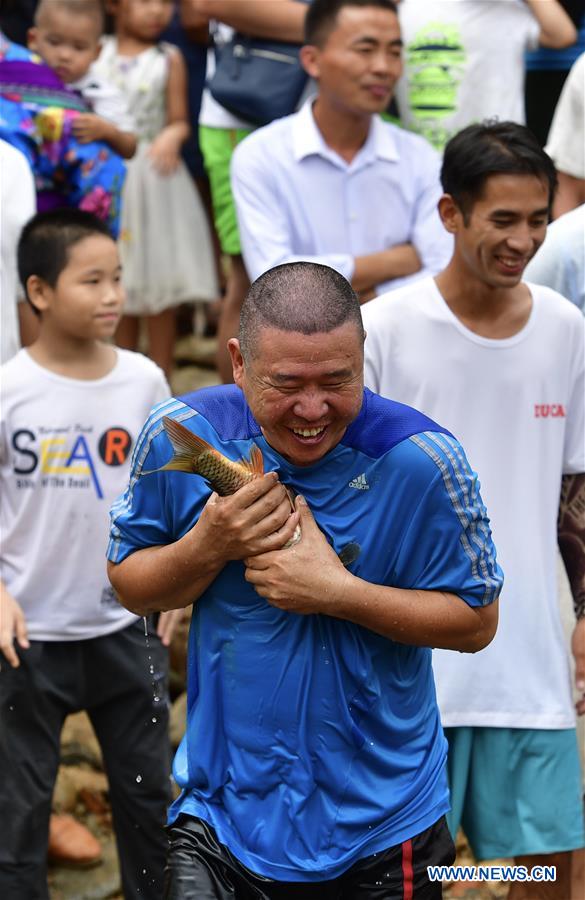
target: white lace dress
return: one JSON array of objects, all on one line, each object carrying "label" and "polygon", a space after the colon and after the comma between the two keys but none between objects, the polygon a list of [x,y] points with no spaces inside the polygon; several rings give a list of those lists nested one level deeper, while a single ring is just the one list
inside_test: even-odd
[{"label": "white lace dress", "polygon": [[166,89],[170,46],[161,43],[133,57],[118,56],[116,38],[104,38],[102,51],[96,65],[100,73],[124,93],[134,119],[139,142],[136,156],[127,162],[127,174],[122,197],[120,248],[127,299],[125,310],[129,315],[153,315],[185,301],[211,301],[217,297],[218,288],[208,222],[201,200],[187,169],[182,160],[176,172],[164,176],[157,172],[148,158],[149,145],[166,125]]}]

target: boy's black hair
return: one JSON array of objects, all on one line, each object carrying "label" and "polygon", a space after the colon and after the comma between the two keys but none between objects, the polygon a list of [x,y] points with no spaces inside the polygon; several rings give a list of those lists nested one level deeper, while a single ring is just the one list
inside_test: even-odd
[{"label": "boy's black hair", "polygon": [[307,11],[304,29],[304,43],[322,47],[335,26],[338,14],[343,7],[379,7],[398,15],[396,3],[392,0],[313,0]]},{"label": "boy's black hair", "polygon": [[533,133],[526,127],[513,122],[492,120],[468,126],[451,138],[445,148],[441,173],[441,181],[444,192],[452,196],[461,211],[467,224],[473,204],[481,197],[485,183],[490,176],[501,174],[534,175],[549,187],[549,212],[557,185],[557,176],[553,162],[541,147]]},{"label": "boy's black hair", "polygon": [[35,313],[40,314],[28,297],[27,282],[31,276],[37,276],[54,289],[60,275],[67,265],[71,248],[83,239],[96,235],[101,235],[113,239],[107,225],[93,214],[77,209],[64,208],[36,214],[25,225],[20,236],[17,249],[17,263],[19,277],[27,298]]}]

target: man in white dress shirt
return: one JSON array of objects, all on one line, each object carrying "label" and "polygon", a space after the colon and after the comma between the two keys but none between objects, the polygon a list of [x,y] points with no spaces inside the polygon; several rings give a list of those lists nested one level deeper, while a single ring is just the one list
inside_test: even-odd
[{"label": "man in white dress shirt", "polygon": [[402,43],[395,4],[390,0],[314,0],[305,18],[305,44],[301,51],[302,65],[319,86],[319,93],[298,112],[256,131],[238,146],[232,159],[232,186],[236,202],[244,260],[251,280],[277,264],[303,259],[330,265],[346,277],[364,300],[424,275],[435,274],[449,260],[452,238],[442,229],[436,207],[440,194],[438,156],[425,140],[382,120],[378,115],[387,108],[402,70]]}]

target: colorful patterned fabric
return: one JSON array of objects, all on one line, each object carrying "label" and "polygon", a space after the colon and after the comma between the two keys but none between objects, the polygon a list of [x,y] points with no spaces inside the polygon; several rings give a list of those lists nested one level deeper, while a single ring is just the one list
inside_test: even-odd
[{"label": "colorful patterned fabric", "polygon": [[44,65],[37,56],[24,48],[10,42],[0,34],[0,137],[24,152],[35,177],[39,210],[66,205],[80,208],[94,213],[108,224],[114,237],[119,233],[120,193],[125,177],[125,167],[121,158],[102,142],[79,143],[72,133],[72,124],[78,114],[87,110],[87,105],[78,93],[67,88],[50,68]]}]

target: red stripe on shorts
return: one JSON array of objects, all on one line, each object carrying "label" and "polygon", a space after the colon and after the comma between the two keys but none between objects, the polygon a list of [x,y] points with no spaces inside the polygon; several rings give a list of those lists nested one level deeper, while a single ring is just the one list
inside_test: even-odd
[{"label": "red stripe on shorts", "polygon": [[412,900],[413,896],[413,874],[412,857],[413,853],[412,846],[412,840],[409,840],[402,843],[402,862],[403,884],[403,900]]}]

